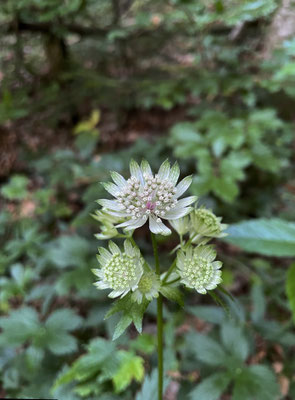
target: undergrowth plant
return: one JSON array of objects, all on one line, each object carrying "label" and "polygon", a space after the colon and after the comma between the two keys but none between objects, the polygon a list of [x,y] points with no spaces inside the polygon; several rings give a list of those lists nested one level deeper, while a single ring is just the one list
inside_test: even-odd
[{"label": "undergrowth plant", "polygon": [[[121,317],[115,328],[113,339],[118,338],[133,321],[138,333],[142,333],[142,319],[148,305],[153,299],[157,298],[157,340],[158,362],[158,400],[163,399],[164,362],[163,357],[163,298],[183,303],[179,286],[182,285],[201,294],[210,293],[214,299],[219,298],[212,292],[221,282],[221,272],[222,262],[216,260],[216,252],[209,242],[212,238],[224,236],[225,224],[208,209],[193,206],[197,199],[194,195],[180,199],[192,182],[192,176],[186,177],[177,184],[180,172],[177,162],[171,167],[167,160],[161,165],[158,173],[154,175],[148,162],[143,160],[140,167],[133,159],[130,163],[130,176],[127,180],[115,171],[111,173],[114,183],[104,183],[104,188],[115,198],[97,200],[102,207],[94,216],[101,224],[103,234],[98,235],[99,239],[116,237],[124,240],[123,248],[109,240],[108,250],[104,247],[99,247],[98,261],[101,268],[92,270],[99,280],[94,285],[99,289],[110,289],[109,298],[118,298],[106,315],[107,318],[120,311]],[[171,231],[161,220],[167,220],[176,231],[179,237],[179,243],[172,252],[174,259],[169,269],[163,272],[161,256],[158,250],[157,235],[170,235]],[[134,230],[144,225],[148,221],[154,255],[154,265],[150,265],[143,256],[133,236]],[[123,228],[123,232],[119,233],[118,228]]]}]

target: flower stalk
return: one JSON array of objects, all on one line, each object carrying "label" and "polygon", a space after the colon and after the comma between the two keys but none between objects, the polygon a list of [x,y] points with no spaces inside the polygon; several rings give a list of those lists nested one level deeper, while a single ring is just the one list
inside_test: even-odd
[{"label": "flower stalk", "polygon": [[[158,362],[158,400],[163,400],[163,298],[160,293],[157,299],[157,340]],[[156,239],[155,235],[151,231],[151,236],[154,255],[155,263],[155,267],[157,275],[160,276],[160,267],[158,251]]]}]

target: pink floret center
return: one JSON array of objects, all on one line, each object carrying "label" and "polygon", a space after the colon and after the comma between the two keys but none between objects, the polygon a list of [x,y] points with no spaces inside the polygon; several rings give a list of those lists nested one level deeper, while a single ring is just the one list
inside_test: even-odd
[{"label": "pink floret center", "polygon": [[146,204],[146,209],[153,211],[155,209],[156,205],[156,204],[150,201],[149,200]]}]

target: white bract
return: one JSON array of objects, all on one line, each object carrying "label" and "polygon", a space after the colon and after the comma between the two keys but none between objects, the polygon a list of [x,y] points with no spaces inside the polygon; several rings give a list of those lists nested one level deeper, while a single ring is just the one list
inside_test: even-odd
[{"label": "white bract", "polygon": [[223,264],[219,261],[214,261],[216,257],[216,252],[209,246],[203,246],[203,245],[195,248],[189,247],[185,252],[180,250],[177,255],[177,264],[178,272],[181,278],[181,282],[186,286],[193,289],[202,294],[206,294],[207,290],[211,290],[216,288],[218,284],[222,281],[220,268]]},{"label": "white bract", "polygon": [[126,219],[126,221],[116,226],[131,230],[141,227],[148,219],[150,231],[156,234],[169,235],[172,231],[163,224],[162,219],[173,220],[180,218],[188,214],[193,209],[189,206],[196,200],[195,196],[179,199],[188,188],[193,180],[190,175],[177,184],[180,172],[177,162],[170,168],[170,164],[167,160],[161,165],[157,174],[153,175],[151,168],[147,161],[143,160],[140,167],[133,159],[130,163],[130,170],[131,176],[127,181],[117,172],[111,172],[114,183],[105,183],[104,188],[116,198],[112,200],[103,199],[98,201],[104,208],[108,212],[112,215]]},{"label": "white bract", "polygon": [[93,284],[99,289],[114,289],[108,296],[112,298],[120,296],[125,296],[128,292],[136,290],[139,282],[143,273],[143,267],[144,261],[138,248],[132,246],[131,241],[127,240],[124,243],[124,252],[122,252],[118,246],[112,241],[109,242],[109,251],[103,248],[99,248],[99,254],[97,258],[101,266],[101,269],[93,269],[92,271],[100,280]]}]

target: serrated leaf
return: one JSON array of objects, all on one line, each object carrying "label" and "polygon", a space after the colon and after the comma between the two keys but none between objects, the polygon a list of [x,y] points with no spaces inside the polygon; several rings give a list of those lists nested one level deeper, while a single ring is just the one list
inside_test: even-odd
[{"label": "serrated leaf", "polygon": [[120,359],[120,365],[118,370],[112,379],[114,384],[116,394],[122,391],[129,385],[134,378],[137,382],[141,382],[144,376],[144,358],[137,356],[130,352],[124,351],[120,351],[119,355]]},{"label": "serrated leaf", "polygon": [[125,314],[119,319],[119,321],[116,326],[114,331],[113,338],[111,339],[115,340],[122,335],[132,322],[132,318],[129,315]]},{"label": "serrated leaf", "polygon": [[286,286],[286,292],[289,303],[292,312],[294,323],[295,321],[295,263],[293,263],[289,268],[287,273]]},{"label": "serrated leaf", "polygon": [[77,339],[67,333],[63,332],[65,331],[59,331],[61,332],[56,331],[56,332],[52,333],[54,332],[47,333],[46,338],[46,344],[50,351],[55,354],[58,355],[62,355],[71,353],[76,351],[77,349]]},{"label": "serrated leaf", "polygon": [[248,357],[249,351],[249,345],[243,333],[241,326],[239,326],[232,321],[226,321],[222,324],[221,331],[221,335],[222,341],[224,345],[228,352],[232,354],[239,360],[244,361]]},{"label": "serrated leaf", "polygon": [[260,219],[247,221],[232,225],[227,230],[228,236],[222,240],[224,240],[241,248],[246,251],[272,256],[295,256],[295,223],[288,222],[277,218],[273,218],[271,219]]},{"label": "serrated leaf", "polygon": [[89,379],[93,376],[104,367],[108,367],[107,360],[115,360],[117,365],[117,361],[115,357],[115,347],[114,343],[101,338],[98,338],[91,341],[87,348],[87,353],[83,355],[79,358],[72,364],[70,368],[63,373],[59,375],[53,386],[54,389],[62,385],[67,384],[75,380],[81,382]]},{"label": "serrated leaf", "polygon": [[37,313],[34,308],[26,307],[22,307],[22,308],[12,311],[9,316],[0,318],[0,326],[3,330],[2,335],[4,335],[7,344],[16,345],[22,344],[27,340],[33,338],[40,328],[40,324]]},{"label": "serrated leaf", "polygon": [[278,398],[279,394],[279,388],[274,374],[268,367],[261,365],[254,365],[243,369],[236,377],[234,385],[232,400],[251,400],[255,399],[264,400],[273,400]]},{"label": "serrated leaf", "polygon": [[137,303],[131,300],[131,294],[129,294],[123,298],[116,301],[108,312],[106,313],[105,318],[106,319],[117,313],[122,313],[122,317],[117,325],[114,333],[113,340],[117,339],[125,330],[129,326],[132,321],[138,332],[141,333],[142,329],[142,322],[144,313],[150,301],[145,300],[140,304]]},{"label": "serrated leaf", "polygon": [[82,323],[82,318],[76,314],[73,310],[68,308],[63,308],[65,309],[59,309],[55,311],[47,318],[45,326],[49,329],[51,329],[57,332],[61,331],[59,330],[69,331],[77,329]]},{"label": "serrated leaf", "polygon": [[196,358],[205,363],[214,366],[220,365],[224,365],[227,355],[221,346],[215,341],[207,336],[197,333],[192,333],[187,336],[186,341],[189,347],[194,354]]},{"label": "serrated leaf", "polygon": [[225,390],[229,383],[231,378],[228,374],[223,372],[219,372],[211,375],[211,376],[205,379],[199,384],[197,386],[194,390],[190,392],[189,397],[192,400],[219,400],[222,394]]}]

